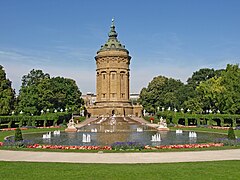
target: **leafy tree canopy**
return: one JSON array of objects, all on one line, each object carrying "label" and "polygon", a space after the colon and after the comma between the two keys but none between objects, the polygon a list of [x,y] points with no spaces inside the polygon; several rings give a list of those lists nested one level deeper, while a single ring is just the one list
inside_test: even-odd
[{"label": "leafy tree canopy", "polygon": [[222,113],[240,114],[240,70],[239,65],[232,65],[228,64],[226,69],[215,70],[206,68],[199,70],[193,73],[192,77],[188,79],[185,85],[179,81],[161,76],[155,77],[149,84],[147,88],[143,88],[140,94],[140,102],[143,106],[148,112],[155,112],[157,106],[164,107],[173,107],[179,109],[179,108],[190,109],[194,113],[205,113],[210,110],[215,113],[220,111]]},{"label": "leafy tree canopy", "polygon": [[14,108],[15,97],[15,93],[11,86],[11,82],[10,80],[6,78],[6,74],[3,68],[4,67],[0,65],[0,115],[9,115]]},{"label": "leafy tree canopy", "polygon": [[81,97],[81,93],[76,84],[74,80],[61,77],[51,78],[49,74],[45,74],[42,70],[33,70],[28,74],[23,76],[22,80],[22,84],[19,95],[18,100],[18,112],[22,111],[28,114],[39,114],[43,109],[46,113],[47,110],[51,111],[63,109],[67,108],[73,110],[78,110],[83,103]]},{"label": "leafy tree canopy", "polygon": [[188,78],[187,82],[188,84],[189,85],[195,88],[197,86],[202,82],[203,82],[215,76],[219,76],[223,70],[216,70],[207,68],[203,68],[199,70],[195,72],[194,72],[191,78]]},{"label": "leafy tree canopy", "polygon": [[140,98],[139,100],[140,102],[148,112],[154,112],[156,111],[158,107],[178,107],[180,103],[177,96],[178,94],[178,90],[182,88],[184,85],[180,80],[176,80],[162,76],[160,76],[153,78],[153,79],[149,84],[147,88],[143,88],[140,94]]}]

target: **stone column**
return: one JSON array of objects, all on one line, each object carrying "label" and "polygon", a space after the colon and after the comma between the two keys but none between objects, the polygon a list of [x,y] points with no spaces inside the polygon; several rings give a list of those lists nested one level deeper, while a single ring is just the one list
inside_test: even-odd
[{"label": "stone column", "polygon": [[109,101],[110,99],[110,74],[109,70],[106,70],[106,76],[107,80],[106,78],[107,82],[107,87],[106,100]]},{"label": "stone column", "polygon": [[116,78],[117,82],[117,96],[116,94],[117,98],[117,101],[120,101],[121,99],[121,81],[120,72],[118,69],[117,71],[116,74],[117,72],[116,76],[117,80]]}]

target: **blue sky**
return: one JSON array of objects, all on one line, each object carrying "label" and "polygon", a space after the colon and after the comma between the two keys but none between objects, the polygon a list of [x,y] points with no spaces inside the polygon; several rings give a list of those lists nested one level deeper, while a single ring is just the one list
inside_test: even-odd
[{"label": "blue sky", "polygon": [[161,75],[178,79],[185,83],[195,70],[206,67],[218,69],[225,68],[228,63],[235,64],[240,62],[240,1],[236,0],[150,0],[146,1],[130,0],[114,1],[106,0],[102,1],[96,0],[13,0],[0,0],[0,64],[4,66],[8,78],[13,82],[13,86],[18,93],[22,76],[29,73],[31,69],[41,69],[52,76],[62,76],[74,79],[83,93],[89,92],[95,92],[95,62],[94,57],[102,44],[106,42],[112,19],[114,17],[119,40],[126,46],[132,56],[131,65],[131,87],[130,92],[138,93],[145,86],[156,76]]}]

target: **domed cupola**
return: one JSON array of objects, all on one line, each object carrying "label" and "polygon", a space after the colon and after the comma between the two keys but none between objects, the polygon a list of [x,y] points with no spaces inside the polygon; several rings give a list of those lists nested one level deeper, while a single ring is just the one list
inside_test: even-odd
[{"label": "domed cupola", "polygon": [[112,23],[110,28],[110,32],[108,33],[108,37],[109,37],[107,42],[103,45],[102,45],[100,49],[97,53],[99,52],[113,50],[125,51],[125,52],[129,53],[127,49],[125,49],[125,46],[121,44],[119,40],[117,38],[118,35],[115,29],[114,20],[115,19],[112,19]]}]

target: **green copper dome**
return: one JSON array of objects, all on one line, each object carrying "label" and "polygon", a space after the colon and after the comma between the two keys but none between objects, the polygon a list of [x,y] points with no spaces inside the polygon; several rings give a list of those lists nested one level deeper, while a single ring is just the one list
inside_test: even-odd
[{"label": "green copper dome", "polygon": [[119,40],[117,39],[117,35],[118,35],[115,29],[114,20],[115,19],[112,19],[112,23],[110,28],[110,32],[108,33],[108,37],[109,37],[107,42],[103,45],[101,47],[99,51],[97,52],[104,51],[115,50],[119,50],[126,51],[128,54],[128,50],[124,48],[126,47],[125,46],[121,44]]}]

